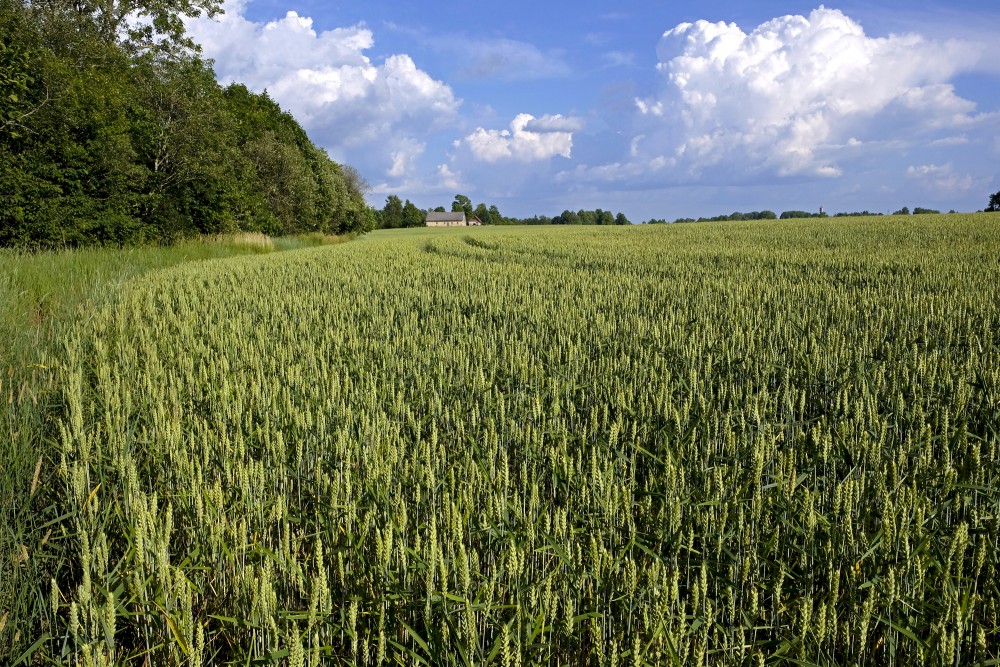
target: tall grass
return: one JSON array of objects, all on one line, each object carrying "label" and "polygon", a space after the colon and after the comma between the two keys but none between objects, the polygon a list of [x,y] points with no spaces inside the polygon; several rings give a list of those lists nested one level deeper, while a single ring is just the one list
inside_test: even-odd
[{"label": "tall grass", "polygon": [[37,631],[51,623],[46,618],[47,599],[40,597],[39,582],[58,575],[63,552],[60,543],[67,538],[50,522],[63,512],[49,481],[55,462],[51,442],[55,428],[49,417],[61,409],[56,370],[64,336],[77,322],[91,318],[98,308],[137,276],[183,263],[262,253],[340,242],[340,237],[301,236],[275,239],[259,234],[240,234],[203,238],[174,245],[121,249],[105,248],[26,253],[0,248],[0,663],[6,664],[17,657],[13,650],[29,648],[37,639]]}]

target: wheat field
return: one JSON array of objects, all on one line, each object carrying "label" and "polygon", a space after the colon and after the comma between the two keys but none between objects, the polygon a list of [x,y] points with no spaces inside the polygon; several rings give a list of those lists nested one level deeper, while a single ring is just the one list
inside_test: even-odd
[{"label": "wheat field", "polygon": [[59,355],[55,430],[40,463],[42,483],[60,500],[49,543],[63,555],[40,587],[47,608],[38,650],[61,664],[513,665],[1000,665],[1000,308],[1000,223],[983,215],[660,226],[643,228],[528,228],[386,232],[338,246],[185,265],[139,277],[71,330]]}]

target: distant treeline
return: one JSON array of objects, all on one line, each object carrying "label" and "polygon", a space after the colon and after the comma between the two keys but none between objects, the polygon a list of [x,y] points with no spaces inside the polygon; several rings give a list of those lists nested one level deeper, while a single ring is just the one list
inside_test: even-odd
[{"label": "distant treeline", "polygon": [[[509,217],[502,215],[497,206],[484,203],[474,205],[468,196],[460,194],[456,196],[449,209],[440,206],[430,210],[441,212],[464,212],[467,219],[477,218],[485,225],[630,225],[631,221],[622,213],[614,213],[602,209],[573,211],[568,209],[553,217],[538,215],[528,218]],[[868,211],[852,212],[842,212],[831,215],[823,211],[815,212],[792,210],[782,212],[780,216],[772,210],[746,212],[735,212],[718,216],[693,218],[685,217],[674,219],[674,223],[773,220],[839,217],[867,217],[885,215]],[[427,211],[419,208],[408,199],[404,202],[398,195],[388,195],[383,209],[372,209],[371,214],[378,228],[387,229],[424,226],[426,219]],[[913,210],[913,214],[937,214],[941,211],[918,207]],[[646,220],[643,224],[670,224],[669,219],[655,219]],[[894,215],[907,215],[911,212],[906,206],[894,213]],[[995,204],[1000,208],[1000,197]]]},{"label": "distant treeline", "polygon": [[[573,211],[567,210],[553,217],[543,216],[535,216],[528,218],[509,217],[502,215],[497,206],[484,203],[474,205],[467,196],[458,194],[451,205],[450,212],[464,212],[467,219],[477,218],[485,225],[627,225],[632,224],[622,212],[616,214],[602,209]],[[404,203],[398,195],[388,195],[383,209],[374,209],[372,213],[379,228],[387,229],[424,226],[427,211],[420,209],[407,199]],[[441,206],[431,210],[441,212],[449,211],[445,207]]]},{"label": "distant treeline", "polygon": [[[839,218],[844,217],[868,217],[885,215],[882,213],[865,211],[855,212],[841,212],[831,215],[825,212],[812,212],[797,210],[784,211],[778,216],[773,211],[765,210],[746,213],[739,212],[711,217],[702,217],[696,218],[684,217],[675,219],[672,223],[711,222],[757,220],[826,218],[831,217]],[[913,214],[940,214],[939,210],[917,207],[913,209]],[[668,219],[655,219],[646,220],[645,224],[669,224]],[[892,215],[910,215],[909,207],[903,207],[902,209],[895,211]]]},{"label": "distant treeline", "polygon": [[[778,217],[773,211],[766,210],[764,211],[755,211],[747,213],[737,212],[730,214],[711,217],[689,218],[679,218],[673,221],[677,223],[706,222],[734,221],[753,220],[772,220]],[[665,219],[651,219],[645,224],[665,224],[669,222]]]},{"label": "distant treeline", "polygon": [[363,195],[367,185],[352,168],[337,164],[311,142],[299,123],[266,94],[255,94],[239,83],[221,88],[212,69],[183,34],[182,16],[217,7],[212,0],[169,1],[128,5],[151,20],[131,29],[118,3],[82,3],[65,0],[0,0],[0,193],[0,245],[42,247],[163,242],[197,234],[255,230],[274,235],[304,232],[344,233],[367,230],[375,224]]}]

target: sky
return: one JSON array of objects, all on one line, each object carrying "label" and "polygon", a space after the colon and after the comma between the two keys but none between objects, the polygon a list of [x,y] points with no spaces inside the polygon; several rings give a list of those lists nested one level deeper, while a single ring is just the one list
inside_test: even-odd
[{"label": "sky", "polygon": [[449,206],[457,193],[496,206],[507,216],[551,215],[583,208],[622,211],[634,222],[759,210],[894,211],[904,206],[963,211],[981,210],[1000,187],[1000,61],[994,46],[1000,19],[997,0],[852,0],[830,5],[796,1],[678,0],[580,0],[480,2],[429,0],[418,2],[286,0],[225,0],[223,16],[190,20],[187,30],[211,60],[221,83],[241,82],[257,92],[267,90],[335,160],[354,166],[371,185],[369,203],[380,208],[391,193],[422,207]]}]

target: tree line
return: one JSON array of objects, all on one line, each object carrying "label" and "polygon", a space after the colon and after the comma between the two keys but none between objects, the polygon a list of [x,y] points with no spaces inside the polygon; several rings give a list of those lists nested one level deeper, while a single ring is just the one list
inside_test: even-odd
[{"label": "tree line", "polygon": [[[738,212],[711,217],[701,217],[697,218],[683,217],[675,219],[672,223],[710,222],[754,220],[795,219],[858,217],[870,217],[886,215],[880,212],[871,212],[867,210],[851,212],[839,212],[831,215],[823,211],[813,212],[798,210],[783,211],[779,216],[772,211],[766,210],[746,213]],[[1000,211],[1000,192],[991,196],[989,206],[984,210],[989,211]],[[912,215],[941,214],[939,210],[921,207],[915,207],[912,211]],[[644,222],[643,224],[670,224],[669,220],[662,218],[658,219],[654,218]],[[911,215],[911,210],[905,206],[893,212],[892,215]],[[951,210],[952,215],[957,211]]]},{"label": "tree line", "polygon": [[[381,229],[416,227],[425,225],[427,211],[447,212],[464,212],[467,219],[477,218],[485,225],[625,225],[632,224],[623,213],[613,214],[602,209],[573,211],[567,210],[553,217],[538,215],[528,218],[504,217],[496,206],[484,203],[474,204],[468,196],[461,194],[456,195],[448,210],[443,206],[425,210],[418,207],[408,199],[404,201],[397,195],[391,193],[382,209],[373,208],[371,214],[377,227]],[[770,210],[738,212],[710,217],[683,217],[675,219],[672,223],[804,219],[817,218],[868,217],[885,215],[879,212],[862,211],[833,213],[792,210],[783,211],[780,215]],[[1000,211],[1000,192],[991,195],[987,211]],[[938,210],[920,207],[915,207],[911,214],[940,214]],[[642,224],[670,224],[666,218],[652,218]],[[904,206],[892,215],[910,215],[910,209]]]},{"label": "tree line", "polygon": [[363,197],[368,186],[353,168],[335,162],[309,139],[301,125],[266,93],[254,93],[242,84],[218,85],[211,64],[199,56],[198,49],[184,34],[182,17],[220,11],[217,0],[121,0],[91,4],[70,0],[0,0],[0,193],[0,245],[41,248],[102,244],[162,243],[197,234],[254,231],[275,235],[309,232],[343,234],[371,229],[375,221]]},{"label": "tree line", "polygon": [[419,208],[408,199],[404,203],[398,195],[392,194],[387,197],[386,202],[382,209],[373,209],[373,214],[378,228],[385,229],[424,226],[428,211],[445,212],[464,212],[468,221],[476,217],[485,225],[627,225],[632,224],[623,213],[614,214],[603,209],[571,211],[567,210],[553,217],[538,215],[528,218],[507,217],[502,214],[496,205],[481,203],[475,205],[468,196],[461,194],[456,195],[449,210],[442,205],[426,211]]}]

